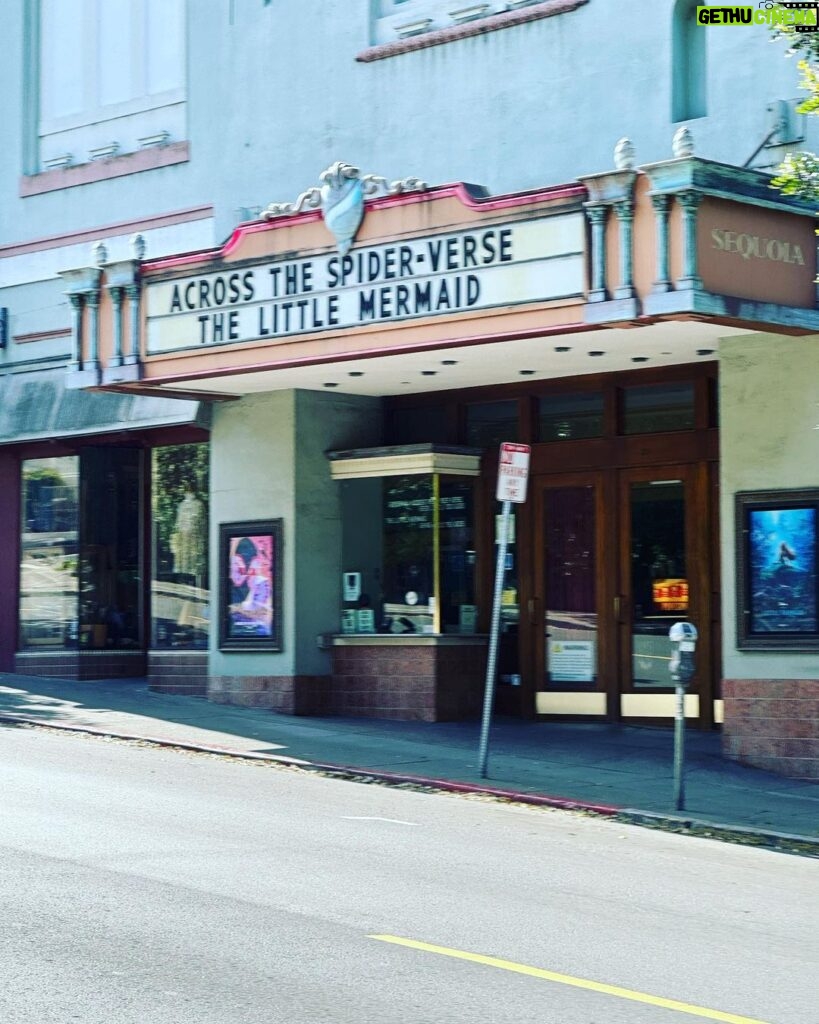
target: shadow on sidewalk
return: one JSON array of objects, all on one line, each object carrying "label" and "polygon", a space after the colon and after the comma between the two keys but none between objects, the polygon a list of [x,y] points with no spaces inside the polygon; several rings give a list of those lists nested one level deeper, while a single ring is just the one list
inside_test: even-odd
[{"label": "shadow on sidewalk", "polygon": [[[152,693],[144,680],[75,681],[0,674],[0,716],[20,717],[42,725],[58,725],[242,752],[274,754],[304,761],[472,784],[481,783],[478,770],[479,722],[429,723],[333,718],[298,718],[265,710],[215,704],[201,698]],[[672,812],[673,732],[669,729],[593,723],[531,722],[504,719],[493,722],[490,738],[489,785],[505,790],[663,813]],[[819,784],[788,779],[726,761],[721,756],[719,733],[689,730],[686,735],[686,814],[710,821],[819,837]]]}]

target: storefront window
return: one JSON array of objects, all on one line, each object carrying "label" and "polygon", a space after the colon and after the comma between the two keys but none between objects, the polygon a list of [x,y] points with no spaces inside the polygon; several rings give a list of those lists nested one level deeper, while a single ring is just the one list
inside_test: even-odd
[{"label": "storefront window", "polygon": [[473,481],[470,477],[449,477],[434,473],[345,480],[342,484],[343,546],[344,573],[341,630],[346,633],[472,633],[476,631]]},{"label": "storefront window", "polygon": [[26,460],[22,465],[22,526],[20,580],[20,650],[76,647],[78,634],[79,458],[73,457]]},{"label": "storefront window", "polygon": [[603,436],[603,396],[601,392],[543,396],[539,402],[539,439],[545,442],[594,438]]},{"label": "storefront window", "polygon": [[446,443],[451,440],[449,428],[448,411],[444,405],[431,405],[409,408],[397,408],[392,411],[390,418],[390,435],[392,444]]},{"label": "storefront window", "polygon": [[514,400],[502,401],[469,405],[466,410],[466,443],[477,448],[489,448],[498,446],[504,441],[518,441],[518,402]]},{"label": "storefront window", "polygon": [[80,534],[80,593],[79,644],[81,648],[122,650],[139,648],[141,644],[140,589],[139,559],[141,524],[141,452],[136,449],[106,448],[87,448],[81,453]]},{"label": "storefront window", "polygon": [[629,387],[623,391],[623,425],[625,434],[636,434],[693,429],[695,424],[695,404],[694,387],[692,383],[679,383],[647,386]]},{"label": "storefront window", "polygon": [[209,564],[208,543],[209,448],[207,444],[190,444],[156,448],[152,453],[153,570],[152,575],[152,647],[160,649],[174,648],[207,649],[210,625],[210,593],[208,587]]}]

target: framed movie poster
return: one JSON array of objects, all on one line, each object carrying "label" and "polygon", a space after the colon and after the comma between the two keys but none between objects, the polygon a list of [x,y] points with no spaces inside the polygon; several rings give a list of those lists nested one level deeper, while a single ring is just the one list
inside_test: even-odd
[{"label": "framed movie poster", "polygon": [[281,608],[283,553],[283,531],[281,519],[220,524],[220,649],[280,651],[282,647]]},{"label": "framed movie poster", "polygon": [[817,564],[817,543],[819,539],[819,490],[744,492],[736,496],[736,521],[738,586],[738,617],[737,644],[738,648],[819,650],[819,594]]}]

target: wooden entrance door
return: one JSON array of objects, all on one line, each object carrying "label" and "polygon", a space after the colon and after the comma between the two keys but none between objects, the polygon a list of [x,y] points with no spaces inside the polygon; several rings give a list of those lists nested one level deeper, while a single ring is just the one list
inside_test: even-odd
[{"label": "wooden entrance door", "polygon": [[667,719],[673,715],[674,700],[669,669],[670,648],[668,633],[671,623],[684,619],[694,622],[701,634],[697,660],[701,668],[689,691],[688,714],[710,725],[711,707],[711,527],[706,470],[694,464],[578,473],[535,478],[533,490],[534,546],[533,598],[530,604],[536,712],[540,714],[601,716],[613,720]]}]

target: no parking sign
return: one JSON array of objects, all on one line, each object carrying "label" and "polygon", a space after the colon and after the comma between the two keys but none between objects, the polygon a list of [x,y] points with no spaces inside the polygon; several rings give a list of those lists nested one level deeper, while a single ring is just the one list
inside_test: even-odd
[{"label": "no parking sign", "polygon": [[498,501],[509,501],[515,503],[524,503],[526,498],[531,448],[527,445],[508,442],[503,442],[500,447],[499,464],[496,497]]}]

